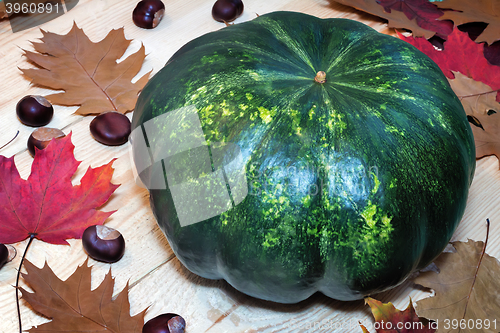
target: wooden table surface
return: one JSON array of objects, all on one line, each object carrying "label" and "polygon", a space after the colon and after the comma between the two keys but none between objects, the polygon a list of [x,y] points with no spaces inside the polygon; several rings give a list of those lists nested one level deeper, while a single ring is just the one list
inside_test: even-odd
[{"label": "wooden table surface", "polygon": [[[339,302],[318,294],[298,304],[281,305],[250,298],[236,291],[225,282],[202,279],[187,271],[176,258],[156,223],[148,203],[148,191],[135,185],[129,155],[129,144],[117,147],[106,147],[93,140],[89,132],[89,124],[93,117],[84,117],[73,114],[77,107],[64,107],[55,105],[55,117],[48,126],[60,128],[66,133],[72,132],[76,159],[82,161],[74,180],[77,184],[88,166],[101,166],[115,157],[113,183],[121,185],[101,210],[118,210],[107,220],[106,224],[121,231],[126,240],[126,253],[120,261],[111,265],[88,260],[93,267],[93,289],[101,282],[104,275],[110,268],[115,279],[115,294],[124,288],[128,281],[131,313],[135,314],[148,307],[146,320],[162,313],[173,312],[182,315],[187,321],[187,332],[362,332],[355,326],[358,321],[372,322],[370,311],[363,301]],[[9,141],[19,129],[20,133],[15,141],[0,151],[3,156],[13,156],[23,179],[29,175],[32,159],[26,150],[26,142],[33,129],[21,124],[16,117],[15,108],[17,101],[27,94],[47,95],[53,91],[34,86],[18,69],[34,67],[22,55],[22,49],[32,50],[30,42],[42,36],[39,28],[59,34],[68,33],[74,20],[94,42],[100,40],[112,29],[123,27],[127,38],[134,39],[127,54],[134,52],[144,43],[147,57],[139,76],[151,70],[156,73],[176,50],[191,39],[224,26],[211,18],[211,10],[214,0],[165,0],[166,14],[160,25],[152,30],[141,29],[132,24],[131,15],[137,0],[80,0],[77,6],[66,14],[39,27],[13,33],[7,20],[0,20],[0,146]],[[500,180],[499,161],[494,157],[487,157],[478,161],[465,215],[452,240],[483,240],[485,236],[485,219],[489,217],[492,223],[487,253],[500,258]],[[246,0],[243,14],[235,23],[251,20],[258,15],[280,10],[298,11],[322,17],[342,17],[361,21],[384,33],[394,33],[382,20],[328,0]],[[69,240],[70,246],[48,244],[35,239],[26,258],[39,267],[46,261],[60,278],[65,279],[86,259],[80,240]],[[15,279],[21,255],[28,241],[14,244],[19,255],[0,270],[0,332],[18,332],[15,299]],[[431,294],[407,282],[395,289],[375,296],[380,300],[393,302],[399,309],[406,308],[410,296],[416,301]],[[24,330],[48,321],[34,312],[27,302],[20,300]],[[352,328],[336,329],[320,327],[342,325]]]}]

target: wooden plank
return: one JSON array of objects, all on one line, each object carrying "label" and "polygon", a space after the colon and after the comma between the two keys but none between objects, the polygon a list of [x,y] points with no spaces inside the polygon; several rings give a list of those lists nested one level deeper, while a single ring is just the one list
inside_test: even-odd
[{"label": "wooden plank", "polygon": [[[55,106],[56,114],[50,126],[63,129],[67,133],[72,132],[76,158],[83,161],[75,178],[76,184],[89,166],[97,167],[116,157],[113,182],[122,184],[104,207],[103,211],[118,210],[108,221],[106,225],[119,229],[125,237],[127,249],[123,259],[112,265],[89,261],[94,268],[93,287],[97,286],[110,268],[116,281],[115,294],[129,283],[132,313],[136,313],[149,306],[146,319],[167,312],[177,312],[186,318],[190,332],[334,332],[357,331],[357,321],[371,321],[369,312],[362,302],[338,302],[318,294],[303,302],[293,305],[282,305],[256,300],[241,294],[224,282],[202,279],[187,271],[175,257],[156,223],[149,207],[147,191],[137,186],[134,181],[128,152],[130,146],[106,147],[91,139],[88,129],[91,118],[74,115],[75,107]],[[75,21],[94,42],[100,40],[113,28],[124,27],[126,37],[134,40],[127,54],[136,51],[143,42],[148,55],[139,77],[151,70],[156,73],[174,52],[188,41],[205,33],[219,29],[224,26],[211,18],[212,0],[173,0],[166,2],[166,17],[156,29],[146,30],[135,27],[131,20],[131,13],[137,1],[81,0],[76,7],[66,14],[41,26],[44,30],[62,34],[67,33]],[[26,94],[47,94],[53,91],[31,85],[18,69],[32,67],[22,55],[22,49],[31,49],[30,42],[42,36],[38,27],[12,34],[7,20],[0,20],[0,55],[2,62],[0,69],[0,145],[10,140],[18,129],[21,135],[11,144],[0,152],[4,156],[14,156],[22,177],[29,176],[32,159],[26,151],[26,141],[32,129],[21,124],[15,116],[15,104]],[[496,222],[500,214],[500,176],[497,158],[479,160],[465,216],[454,236],[454,240],[484,239],[486,216],[493,221],[488,251],[492,255],[500,257],[500,228]],[[235,23],[239,23],[269,12],[279,10],[298,11],[322,17],[340,17],[354,19],[365,23],[384,33],[393,33],[380,19],[329,0],[284,0],[280,1],[254,0],[245,2],[245,12]],[[27,258],[40,268],[46,260],[60,278],[66,279],[86,258],[79,240],[70,240],[70,246],[49,245],[39,241],[33,243]],[[17,326],[14,283],[21,255],[0,271],[0,332],[16,332]],[[377,295],[380,300],[393,302],[399,308],[406,307],[410,296],[415,300],[430,295],[408,282],[391,291]],[[25,329],[46,322],[46,318],[37,315],[25,301],[20,302]],[[13,244],[21,254],[27,241]]]}]

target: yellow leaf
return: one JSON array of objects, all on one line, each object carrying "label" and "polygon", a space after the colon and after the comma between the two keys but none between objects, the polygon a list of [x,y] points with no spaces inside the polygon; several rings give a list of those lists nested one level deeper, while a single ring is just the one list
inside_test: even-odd
[{"label": "yellow leaf", "polygon": [[431,333],[435,332],[435,329],[420,319],[415,312],[411,300],[408,306],[404,311],[400,311],[394,307],[392,303],[383,303],[375,299],[369,297],[365,299],[365,303],[369,305],[376,322],[374,325],[377,333],[387,333],[400,332],[411,333],[415,332],[422,333]]}]

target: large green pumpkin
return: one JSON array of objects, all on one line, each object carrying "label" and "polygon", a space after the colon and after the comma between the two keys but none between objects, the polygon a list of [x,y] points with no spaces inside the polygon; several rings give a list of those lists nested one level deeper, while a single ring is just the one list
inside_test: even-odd
[{"label": "large green pumpkin", "polygon": [[258,298],[286,303],[298,302],[318,291],[338,300],[352,300],[399,285],[414,271],[428,265],[445,247],[462,217],[475,167],[475,155],[473,137],[462,106],[437,65],[412,46],[396,38],[379,33],[361,23],[344,19],[324,19],[293,12],[275,12],[201,36],[182,47],[150,81],[140,94],[133,117],[132,145],[135,162],[142,180],[150,189],[151,207],[175,254],[190,271],[208,279],[224,279],[241,292]]}]

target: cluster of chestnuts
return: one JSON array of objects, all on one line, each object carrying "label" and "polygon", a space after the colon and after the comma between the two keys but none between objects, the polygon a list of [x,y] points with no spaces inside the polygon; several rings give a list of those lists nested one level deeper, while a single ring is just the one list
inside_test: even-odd
[{"label": "cluster of chestnuts", "polygon": [[[132,18],[135,25],[141,28],[148,29],[153,29],[160,23],[165,13],[165,6],[161,0],[143,0],[138,3],[133,11]],[[221,22],[232,22],[242,14],[244,7],[242,0],[217,0],[212,7],[212,15],[215,20]]]},{"label": "cluster of chestnuts", "polygon": [[241,15],[243,11],[244,7],[242,0],[217,0],[212,8],[212,15],[215,20],[221,22],[229,22],[233,21]]},{"label": "cluster of chestnuts", "polygon": [[[125,248],[125,242],[123,237],[120,232],[112,228],[107,227],[103,225],[94,225],[87,228],[82,235],[82,244],[85,251],[89,256],[95,260],[107,263],[114,263],[121,259],[124,254]],[[186,324],[185,320],[179,315],[171,313],[162,314],[150,320],[143,326],[142,333],[184,333]]]},{"label": "cluster of chestnuts", "polygon": [[27,143],[29,153],[33,156],[35,155],[35,147],[41,150],[45,148],[52,138],[56,138],[64,136],[63,132],[57,129],[45,128],[41,127],[48,124],[52,119],[54,112],[53,106],[51,104],[47,99],[42,96],[32,95],[27,95],[18,102],[16,106],[16,113],[19,120],[24,124],[31,127],[40,127],[33,132],[30,136]]},{"label": "cluster of chestnuts", "polygon": [[[64,132],[55,128],[41,127],[50,123],[54,113],[53,107],[48,100],[41,96],[28,95],[22,98],[16,105],[16,113],[20,121],[27,126],[38,127],[31,133],[27,144],[29,153],[34,157],[36,149],[43,150],[53,138],[60,138],[65,136]],[[82,235],[82,244],[86,253],[95,260],[107,263],[115,263],[123,257],[125,250],[125,239],[119,231],[102,225],[94,225],[87,228]],[[90,124],[90,131],[95,140],[106,145],[114,146],[126,143],[131,131],[131,124],[129,118],[118,112],[106,112],[95,117]],[[185,329],[185,322],[183,318],[175,314],[168,313],[157,316],[146,323],[143,328],[143,333],[183,333]],[[15,248],[9,245],[0,244],[0,269],[15,257],[16,253]]]},{"label": "cluster of chestnuts", "polygon": [[[53,107],[48,100],[41,96],[28,95],[22,98],[16,105],[16,113],[20,121],[24,124],[31,127],[40,127],[33,131],[28,140],[27,144],[29,153],[33,156],[35,155],[35,147],[40,150],[44,149],[53,138],[60,138],[66,136],[60,129],[43,127],[49,123],[53,117],[54,111]],[[121,145],[127,142],[129,136],[131,131],[131,124],[128,117],[118,112],[112,111],[101,114],[94,118],[90,125],[90,131],[95,140],[103,144],[111,146]]]},{"label": "cluster of chestnuts", "polygon": [[[127,142],[129,136],[131,131],[131,124],[129,118],[118,112],[111,111],[101,114],[94,118],[90,125],[90,131],[95,140],[105,145],[114,146],[121,145]],[[41,127],[50,123],[54,113],[53,105],[43,96],[29,95],[22,98],[16,105],[16,112],[19,119],[23,124],[33,127]],[[163,17],[165,12],[165,6],[161,0],[143,0],[138,3],[133,11],[133,22],[139,27],[147,29],[155,28],[159,24]],[[244,6],[242,0],[217,0],[213,6],[212,11],[212,15],[214,19],[220,22],[230,22],[234,20],[242,14]],[[40,150],[46,147],[52,138],[59,138],[66,135],[60,130],[53,128],[41,128],[34,131],[30,136],[28,140],[28,148],[29,152],[33,157],[35,154],[35,147]]]},{"label": "cluster of chestnuts", "polygon": [[[33,127],[40,127],[33,131],[28,140],[28,149],[31,155],[35,156],[35,147],[40,150],[46,147],[52,138],[65,137],[64,133],[58,129],[41,127],[50,123],[54,113],[52,105],[44,97],[28,95],[21,99],[16,106],[16,112],[19,119],[23,124]],[[95,225],[87,228],[82,235],[82,245],[87,254],[95,260],[108,263],[114,263],[121,259],[125,250],[125,242],[121,233],[114,229],[101,225]],[[90,131],[95,140],[106,145],[114,146],[126,143],[131,131],[131,124],[129,118],[118,112],[107,112],[95,117],[90,124]],[[161,0],[143,0],[138,3],[133,12],[133,22],[139,27],[147,29],[155,28],[163,18],[166,8]],[[184,333],[186,324],[185,320],[177,314],[167,313],[158,316],[148,321],[143,327],[142,333]],[[212,17],[219,22],[232,22],[242,14],[244,6],[242,0],[217,0],[212,9]],[[13,258],[12,249],[8,249],[5,245],[0,244],[0,268]]]}]

